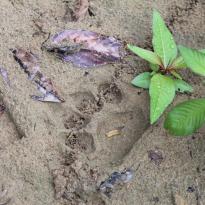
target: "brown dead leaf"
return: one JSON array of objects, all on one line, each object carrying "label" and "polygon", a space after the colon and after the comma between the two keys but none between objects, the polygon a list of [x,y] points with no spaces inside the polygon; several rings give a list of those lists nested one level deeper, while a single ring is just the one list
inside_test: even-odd
[{"label": "brown dead leaf", "polygon": [[29,51],[21,48],[17,48],[12,50],[15,59],[20,65],[24,71],[24,72],[28,74],[29,79],[37,85],[37,89],[44,95],[39,96],[33,95],[31,95],[31,99],[43,102],[53,102],[58,103],[66,101],[61,97],[59,96],[57,91],[52,82],[51,79],[42,74],[40,70],[40,65],[38,57],[36,55]]},{"label": "brown dead leaf", "polygon": [[25,73],[27,73],[30,80],[33,80],[39,71],[40,69],[39,61],[38,57],[31,52],[27,50],[25,50],[21,48],[15,48],[17,49],[12,49],[12,52],[16,61],[20,64],[21,68],[23,69]]},{"label": "brown dead leaf", "polygon": [[57,33],[53,36],[46,42],[42,46],[49,52],[53,53],[64,62],[71,62],[74,66],[82,68],[93,68],[95,67],[118,62],[122,60],[122,59],[126,54],[123,43],[119,40],[111,36],[102,35],[102,34],[87,30],[77,29],[68,29]]}]

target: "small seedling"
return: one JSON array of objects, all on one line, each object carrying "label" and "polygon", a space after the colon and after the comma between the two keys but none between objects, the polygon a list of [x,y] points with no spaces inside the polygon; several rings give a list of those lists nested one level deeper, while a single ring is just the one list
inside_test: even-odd
[{"label": "small seedling", "polygon": [[[168,129],[171,134],[178,136],[185,136],[189,135],[193,133],[202,126],[205,122],[205,98],[201,98],[199,99],[195,99],[186,101],[179,104],[170,111],[167,116],[164,125],[165,128]],[[179,45],[179,49],[182,56],[188,67],[194,72],[202,76],[205,76],[205,50],[198,51],[193,49],[187,48]]]},{"label": "small seedling", "polygon": [[153,31],[153,37],[152,41],[154,52],[128,44],[129,49],[140,57],[146,60],[150,63],[151,72],[145,72],[140,74],[130,82],[135,86],[147,89],[149,89],[150,99],[150,118],[151,124],[157,121],[164,111],[173,100],[175,96],[176,91],[184,93],[185,92],[193,92],[192,86],[187,83],[183,81],[181,76],[178,72],[179,70],[187,67],[184,61],[182,56],[178,55],[178,51],[177,46],[172,35],[159,13],[155,10],[153,14],[153,23],[152,27]]}]

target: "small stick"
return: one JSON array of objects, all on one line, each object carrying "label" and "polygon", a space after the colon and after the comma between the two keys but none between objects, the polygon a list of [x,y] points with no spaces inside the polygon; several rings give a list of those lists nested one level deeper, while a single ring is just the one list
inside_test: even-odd
[{"label": "small stick", "polygon": [[111,131],[110,131],[107,133],[106,134],[107,137],[110,138],[114,136],[119,135],[121,134],[120,130],[116,129]]}]

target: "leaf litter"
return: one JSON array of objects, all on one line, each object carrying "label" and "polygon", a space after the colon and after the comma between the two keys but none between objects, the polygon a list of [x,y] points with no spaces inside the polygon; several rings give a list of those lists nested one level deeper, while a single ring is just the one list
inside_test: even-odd
[{"label": "leaf litter", "polygon": [[106,134],[107,137],[110,138],[114,136],[120,135],[121,133],[121,131],[117,129],[110,131],[107,133]]},{"label": "leaf litter", "polygon": [[160,150],[156,149],[157,150],[149,150],[148,153],[148,157],[151,161],[152,162],[156,165],[159,166],[162,162],[164,159],[162,152]]},{"label": "leaf litter", "polygon": [[107,136],[105,137],[111,138],[118,135],[121,135],[122,131],[122,130],[124,127],[125,126],[120,126],[122,127],[119,127],[110,131],[105,134]]},{"label": "leaf litter", "polygon": [[5,84],[10,87],[11,85],[7,70],[5,68],[1,67],[0,68],[0,74],[2,77]]},{"label": "leaf litter", "polygon": [[40,62],[37,56],[31,52],[23,49],[22,48],[12,49],[12,51],[15,59],[20,65],[24,72],[28,74],[28,79],[33,82],[37,85],[37,89],[42,93],[42,96],[31,95],[31,99],[44,102],[54,102],[58,103],[60,102],[64,102],[64,99],[59,96],[57,91],[54,86],[50,78],[48,78],[41,73],[40,70]]},{"label": "leaf litter", "polygon": [[8,190],[4,187],[6,186],[2,185],[0,191],[0,205],[5,205],[9,204],[12,200],[9,196],[8,198]]},{"label": "leaf litter", "polygon": [[117,185],[122,184],[122,185],[128,183],[133,179],[134,171],[132,169],[128,168],[120,172],[116,172],[116,171],[111,174],[106,180],[101,182],[98,188],[99,191],[104,194],[108,197],[110,198],[113,192],[114,187]]},{"label": "leaf litter", "polygon": [[52,52],[59,58],[65,62],[71,62],[75,66],[82,68],[92,68],[98,66],[117,62],[121,60],[125,55],[124,47],[122,42],[113,37],[107,36],[94,32],[86,30],[78,29],[68,29],[70,30],[65,30],[56,34],[47,41],[42,44],[42,48],[46,49],[48,52]]},{"label": "leaf litter", "polygon": [[5,112],[6,108],[4,104],[2,102],[0,105],[0,116]]}]

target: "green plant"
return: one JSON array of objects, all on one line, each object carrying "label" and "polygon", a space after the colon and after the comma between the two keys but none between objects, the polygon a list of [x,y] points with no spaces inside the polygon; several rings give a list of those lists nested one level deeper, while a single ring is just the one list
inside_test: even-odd
[{"label": "green plant", "polygon": [[[178,136],[185,136],[189,135],[193,133],[202,126],[205,122],[205,98],[201,98],[199,99],[189,100],[179,104],[172,109],[168,114],[165,120],[164,127],[172,134]],[[179,49],[182,56],[188,67],[194,72],[202,76],[205,76],[205,50],[198,51],[198,50],[187,48],[179,45]]]},{"label": "green plant", "polygon": [[146,60],[150,63],[151,72],[145,72],[140,74],[130,82],[135,86],[147,89],[149,89],[150,101],[150,120],[151,124],[157,121],[164,111],[173,100],[175,96],[176,91],[183,92],[192,92],[193,90],[191,85],[182,80],[182,78],[178,72],[179,70],[187,67],[184,61],[182,56],[178,55],[178,50],[176,44],[172,35],[159,13],[156,11],[154,11],[153,16],[153,23],[152,27],[153,31],[153,37],[152,41],[154,52],[135,46],[128,44],[129,49],[140,57]]}]

